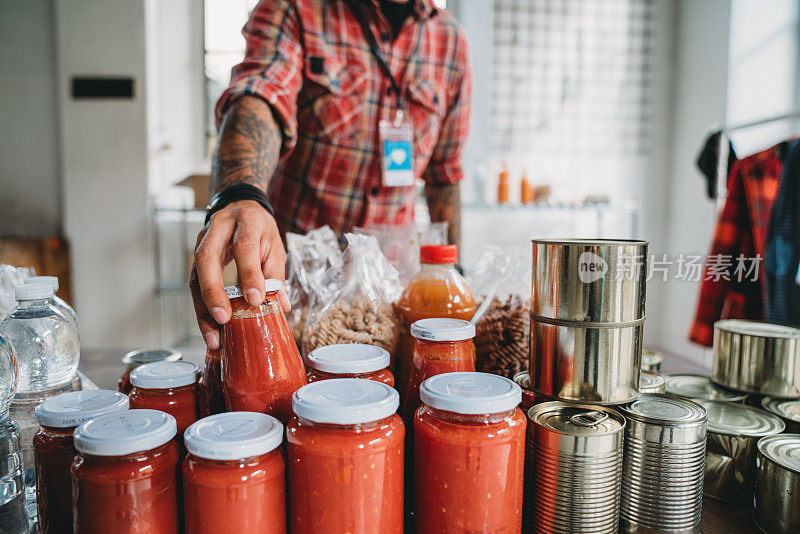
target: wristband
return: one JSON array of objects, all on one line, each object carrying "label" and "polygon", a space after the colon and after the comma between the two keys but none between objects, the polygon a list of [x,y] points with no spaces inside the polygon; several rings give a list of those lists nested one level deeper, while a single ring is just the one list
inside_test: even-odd
[{"label": "wristband", "polygon": [[266,194],[260,189],[254,186],[247,184],[238,184],[227,187],[213,196],[210,203],[207,207],[207,211],[204,224],[208,224],[213,214],[222,209],[231,203],[243,200],[253,200],[259,204],[274,217],[274,210],[269,202]]}]

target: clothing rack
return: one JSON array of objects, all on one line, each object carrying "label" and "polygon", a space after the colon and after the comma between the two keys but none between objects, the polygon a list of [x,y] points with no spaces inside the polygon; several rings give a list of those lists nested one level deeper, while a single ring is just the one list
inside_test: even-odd
[{"label": "clothing rack", "polygon": [[774,122],[791,119],[800,119],[800,107],[789,112],[732,125],[724,126],[719,137],[719,154],[716,172],[717,207],[720,212],[725,204],[727,196],[727,165],[729,154],[729,139],[728,134],[735,131],[746,129]]}]

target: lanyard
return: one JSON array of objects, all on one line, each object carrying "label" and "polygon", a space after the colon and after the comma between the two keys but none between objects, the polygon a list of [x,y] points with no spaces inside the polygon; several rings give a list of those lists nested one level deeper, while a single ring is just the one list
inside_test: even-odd
[{"label": "lanyard", "polygon": [[347,5],[360,25],[362,32],[368,43],[372,53],[384,74],[386,75],[390,83],[390,91],[394,93],[396,101],[396,105],[398,113],[402,113],[403,107],[401,93],[398,85],[381,51],[373,33],[369,27],[369,23],[365,17],[363,11],[358,7],[354,5],[354,0],[345,0]]}]

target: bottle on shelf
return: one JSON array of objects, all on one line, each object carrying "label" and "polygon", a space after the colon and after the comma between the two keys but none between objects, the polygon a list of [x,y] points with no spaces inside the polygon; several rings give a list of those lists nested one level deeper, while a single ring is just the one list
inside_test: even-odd
[{"label": "bottle on shelf", "polygon": [[520,199],[522,204],[528,204],[534,202],[534,191],[528,179],[527,172],[523,171],[521,179],[520,192]]},{"label": "bottle on shelf", "polygon": [[474,298],[464,279],[454,267],[457,260],[457,247],[453,245],[423,245],[420,249],[421,269],[412,279],[399,300],[399,307],[403,320],[403,331],[398,345],[396,366],[395,381],[399,392],[404,395],[410,378],[414,345],[414,338],[410,330],[412,324],[420,319],[439,318],[453,318],[467,320],[471,319],[476,309]]},{"label": "bottle on shelf", "polygon": [[25,493],[25,505],[30,521],[36,521],[36,493],[33,437],[39,426],[35,419],[34,410],[39,403],[46,398],[74,390],[81,383],[75,380],[79,359],[79,346],[78,333],[74,325],[53,303],[54,292],[51,283],[31,283],[19,285],[15,288],[16,308],[0,325],[0,332],[14,348],[17,371],[17,384],[9,414],[18,425],[21,445],[20,456],[22,464]]},{"label": "bottle on shelf", "polygon": [[509,202],[509,172],[506,163],[504,162],[498,177],[497,202],[500,204],[504,204]]}]

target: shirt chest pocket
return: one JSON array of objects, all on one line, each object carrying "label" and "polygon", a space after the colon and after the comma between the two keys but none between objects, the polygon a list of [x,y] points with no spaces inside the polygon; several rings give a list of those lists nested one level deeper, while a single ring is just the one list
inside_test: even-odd
[{"label": "shirt chest pocket", "polygon": [[327,58],[309,55],[306,59],[304,70],[304,84],[298,99],[298,129],[300,135],[339,142],[355,142],[362,133],[366,124],[364,101],[368,85],[368,81],[364,67],[356,64],[340,65]]},{"label": "shirt chest pocket", "polygon": [[437,143],[444,116],[444,105],[442,97],[437,93],[432,83],[424,78],[417,78],[409,81],[407,85],[407,94],[410,117],[414,127],[415,149],[415,157],[419,159],[421,163],[427,163]]}]

